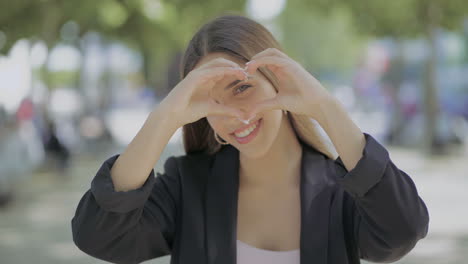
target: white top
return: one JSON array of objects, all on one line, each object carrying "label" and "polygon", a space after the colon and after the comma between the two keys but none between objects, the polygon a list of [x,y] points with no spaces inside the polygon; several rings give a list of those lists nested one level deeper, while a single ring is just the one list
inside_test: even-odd
[{"label": "white top", "polygon": [[237,264],[293,264],[300,264],[300,250],[298,249],[286,251],[274,251],[257,248],[250,245],[239,240],[237,240]]}]

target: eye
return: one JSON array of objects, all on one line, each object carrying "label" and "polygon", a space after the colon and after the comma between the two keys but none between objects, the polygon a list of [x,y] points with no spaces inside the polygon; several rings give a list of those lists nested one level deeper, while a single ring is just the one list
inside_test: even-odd
[{"label": "eye", "polygon": [[235,90],[235,94],[241,93],[245,91],[246,90],[252,86],[250,85],[247,84],[239,86],[234,89]]}]

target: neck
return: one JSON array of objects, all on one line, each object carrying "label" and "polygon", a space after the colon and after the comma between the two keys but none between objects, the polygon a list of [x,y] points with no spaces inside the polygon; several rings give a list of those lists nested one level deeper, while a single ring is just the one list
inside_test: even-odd
[{"label": "neck", "polygon": [[281,126],[278,135],[269,150],[263,156],[256,158],[245,157],[241,153],[240,158],[240,170],[239,168],[240,185],[245,186],[274,188],[279,187],[283,188],[286,186],[298,187],[300,182],[302,147],[296,135],[288,118],[283,118],[283,122]]}]

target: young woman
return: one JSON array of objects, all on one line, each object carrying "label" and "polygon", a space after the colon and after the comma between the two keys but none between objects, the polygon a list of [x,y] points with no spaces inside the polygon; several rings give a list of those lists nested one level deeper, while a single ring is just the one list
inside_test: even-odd
[{"label": "young woman", "polygon": [[[104,162],[78,205],[72,224],[73,240],[81,250],[94,257],[116,263],[134,263],[171,254],[171,263],[196,263],[241,264],[248,263],[309,264],[357,264],[362,259],[377,262],[393,262],[404,256],[428,233],[428,211],[411,178],[393,163],[386,149],[370,135],[361,131],[338,101],[311,75],[299,64],[282,52],[280,46],[268,30],[259,24],[243,16],[225,15],[210,21],[198,31],[188,45],[181,66],[182,79],[150,115],[137,135],[121,155],[115,155]],[[164,173],[154,176],[153,168],[170,137],[182,125],[186,156],[172,156],[165,162]]]}]

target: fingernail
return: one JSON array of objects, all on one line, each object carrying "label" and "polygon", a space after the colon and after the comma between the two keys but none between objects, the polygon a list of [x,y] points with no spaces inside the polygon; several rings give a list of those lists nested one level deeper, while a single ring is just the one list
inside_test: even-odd
[{"label": "fingernail", "polygon": [[252,61],[250,61],[246,63],[245,64],[244,70],[247,70],[249,65]]},{"label": "fingernail", "polygon": [[247,80],[249,77],[248,73],[244,70],[243,71],[243,72],[245,76],[244,80]]},{"label": "fingernail", "polygon": [[239,120],[245,124],[249,124],[250,120],[244,119],[240,117],[238,117]]}]

